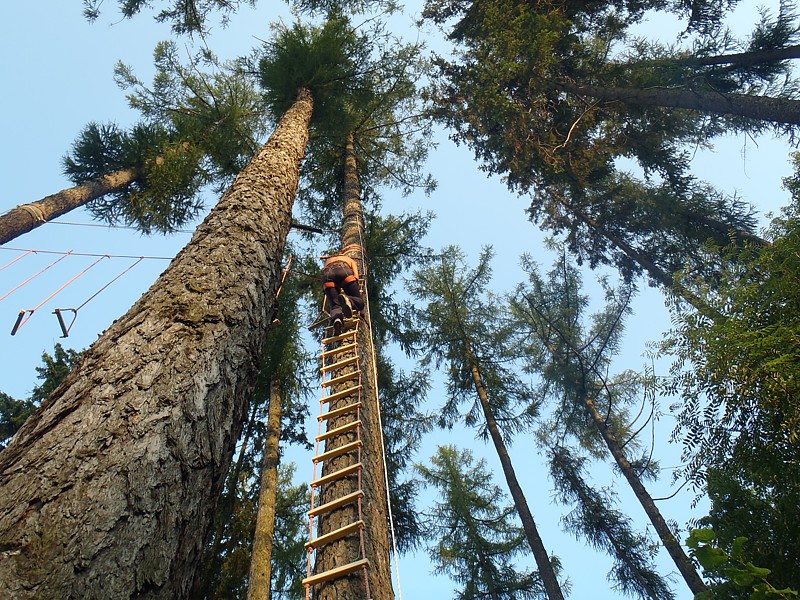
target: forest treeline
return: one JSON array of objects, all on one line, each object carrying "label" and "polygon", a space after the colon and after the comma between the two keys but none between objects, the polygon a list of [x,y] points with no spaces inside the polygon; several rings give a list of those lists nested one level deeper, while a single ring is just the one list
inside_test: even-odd
[{"label": "forest treeline", "polygon": [[[800,16],[791,0],[764,9],[744,33],[728,28],[739,0],[426,0],[416,26],[436,40],[436,53],[417,41],[421,33],[390,29],[405,9],[389,0],[302,0],[248,56],[220,58],[215,52],[213,26],[258,3],[222,0],[122,1],[115,6],[84,0],[84,15],[90,23],[114,13],[132,21],[151,17],[170,26],[174,39],[141,51],[154,57],[154,79],[145,83],[134,67],[119,62],[114,75],[137,119],[128,129],[102,119],[86,124],[64,156],[62,170],[73,186],[0,214],[0,244],[78,208],[100,221],[159,236],[202,219],[191,240],[149,290],[87,349],[46,351],[28,399],[0,393],[0,584],[13,598],[305,598],[304,577],[367,553],[367,579],[360,573],[314,586],[313,598],[394,598],[390,561],[398,554],[427,552],[433,573],[451,578],[454,599],[567,598],[575,572],[558,536],[543,535],[536,509],[553,497],[562,509],[561,531],[607,557],[609,590],[634,598],[796,598],[800,589],[800,378],[800,153],[795,153],[800,104],[795,62],[800,56]],[[327,451],[358,442],[366,501],[360,515],[366,547],[353,535],[307,553],[309,493],[303,469],[283,459],[289,443],[311,451],[313,432],[305,431],[319,386],[319,350],[325,322],[318,259],[346,248],[362,266],[367,307],[357,342],[365,365],[364,437],[328,428]],[[473,262],[456,236],[438,249],[425,245],[433,213],[395,211],[386,191],[420,197],[435,191],[437,174],[425,171],[435,130],[474,152],[475,168],[502,177],[509,190],[530,200],[525,216],[550,238],[547,266],[535,247],[520,258],[520,280],[499,285],[492,277],[494,239],[475,240],[483,249]],[[780,137],[796,172],[785,179],[781,213],[765,226],[761,207],[709,182],[694,164],[696,152],[732,135]],[[619,363],[639,288],[658,287],[671,310],[672,327],[652,350],[669,368],[665,373]],[[689,488],[704,502],[683,508],[691,521],[680,524],[648,487],[665,476],[654,431],[670,431],[683,459],[669,484]],[[474,447],[440,444],[432,457],[420,456],[420,444],[457,427],[475,433]],[[543,466],[549,477],[527,490],[512,446]],[[643,37],[641,26],[656,15],[678,24],[675,40]],[[464,197],[465,215],[493,210],[488,199]],[[493,473],[481,451],[486,441],[501,468]],[[617,490],[622,485],[639,506],[620,506]]]}]

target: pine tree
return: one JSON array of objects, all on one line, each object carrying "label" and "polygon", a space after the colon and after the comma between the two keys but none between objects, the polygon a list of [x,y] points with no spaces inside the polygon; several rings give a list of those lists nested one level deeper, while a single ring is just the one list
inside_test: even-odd
[{"label": "pine tree", "polygon": [[589,300],[581,291],[581,280],[577,270],[563,254],[545,279],[540,276],[535,266],[528,261],[529,284],[519,286],[511,305],[515,328],[519,335],[520,345],[528,359],[528,368],[541,375],[545,383],[557,390],[559,402],[556,412],[565,432],[590,446],[599,437],[623,474],[656,531],[662,543],[692,592],[696,594],[706,591],[706,586],[645,487],[640,474],[627,455],[636,444],[623,423],[627,415],[626,403],[638,387],[636,377],[629,374],[610,379],[606,374],[620,342],[624,315],[629,311],[629,303],[632,291],[630,287],[614,290],[607,287],[607,307],[591,317],[591,327],[585,328],[583,315]]},{"label": "pine tree", "polygon": [[665,581],[656,571],[652,563],[653,549],[646,537],[638,534],[633,530],[630,518],[615,508],[613,494],[606,490],[597,491],[586,482],[584,475],[586,459],[577,457],[563,446],[551,447],[549,454],[550,473],[562,503],[574,503],[575,507],[563,520],[565,526],[579,537],[584,537],[593,547],[607,551],[615,563],[609,576],[617,582],[615,587],[627,595],[660,600],[674,598],[674,594]]},{"label": "pine tree", "polygon": [[[238,176],[189,243],[151,289],[88,350],[80,365],[24,426],[0,457],[0,480],[4,490],[0,537],[5,547],[17,550],[0,558],[0,583],[18,597],[60,597],[69,594],[128,596],[145,593],[163,597],[188,594],[205,530],[210,526],[214,498],[219,494],[244,416],[245,400],[253,390],[258,372],[258,357],[270,325],[282,255],[314,104],[314,91],[321,92],[319,81],[306,81],[307,87],[295,85],[278,126],[268,142]],[[349,54],[328,28],[316,37],[321,44],[300,45],[300,57],[345,88]],[[35,479],[26,475],[33,468],[40,475]],[[75,535],[76,528],[93,534]],[[61,519],[66,515],[79,515],[78,519]]]},{"label": "pine tree", "polygon": [[130,105],[142,115],[142,121],[125,132],[115,125],[91,123],[84,128],[63,160],[65,174],[76,186],[33,202],[16,207],[0,217],[0,243],[4,243],[72,210],[85,206],[94,218],[113,225],[121,223],[148,234],[153,232],[170,233],[195,218],[204,206],[197,194],[207,185],[214,183],[221,194],[236,174],[252,158],[259,146],[256,140],[267,132],[260,94],[237,62],[222,64],[207,50],[184,66],[180,63],[175,43],[161,42],[154,51],[156,74],[152,86],[147,86],[125,65],[117,64],[116,77],[122,87],[132,90],[128,97]]},{"label": "pine tree", "polygon": [[435,561],[437,573],[446,573],[463,587],[455,595],[458,600],[536,598],[550,597],[543,588],[540,578],[534,573],[518,571],[512,561],[525,551],[525,535],[517,525],[511,522],[516,511],[513,506],[503,506],[504,498],[502,491],[492,483],[492,478],[484,460],[475,462],[469,450],[460,451],[453,446],[440,446],[431,460],[431,466],[418,465],[418,470],[424,481],[439,490],[441,500],[435,504],[430,514],[427,529],[431,538],[436,544],[430,550],[431,557]]},{"label": "pine tree", "polygon": [[[442,424],[454,421],[459,415],[458,407],[464,393],[475,400],[464,418],[467,425],[478,426],[482,435],[490,437],[500,460],[509,489],[522,522],[527,541],[534,556],[543,585],[550,600],[563,597],[556,573],[542,541],[526,499],[517,479],[507,448],[511,435],[535,414],[535,405],[524,405],[530,392],[512,369],[504,366],[504,357],[496,350],[503,347],[502,338],[508,334],[493,311],[495,302],[490,295],[486,301],[480,296],[489,285],[491,274],[489,264],[491,250],[485,250],[476,269],[467,271],[463,255],[456,247],[444,249],[438,264],[415,272],[408,289],[417,299],[428,302],[424,310],[415,311],[415,320],[421,325],[420,343],[424,349],[423,364],[447,365],[450,376],[448,382],[449,399],[442,412]],[[520,405],[524,407],[519,414],[514,414],[514,409]]]}]

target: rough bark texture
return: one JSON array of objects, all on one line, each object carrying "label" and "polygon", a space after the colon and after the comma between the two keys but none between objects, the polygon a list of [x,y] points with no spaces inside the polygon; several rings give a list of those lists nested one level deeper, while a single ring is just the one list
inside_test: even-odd
[{"label": "rough bark texture", "polygon": [[466,343],[466,350],[470,368],[478,397],[486,420],[487,426],[501,464],[508,487],[523,526],[526,537],[537,565],[538,571],[549,600],[565,600],[548,554],[537,528],[523,491],[516,476],[511,459],[504,442],[488,399],[488,395],[474,355]]},{"label": "rough bark texture", "polygon": [[691,591],[696,594],[706,591],[707,587],[697,572],[692,562],[687,555],[667,524],[641,480],[625,456],[620,444],[609,430],[605,421],[598,411],[591,398],[584,394],[583,401],[591,417],[594,424],[603,438],[612,455],[646,513],[659,536],[663,544]]},{"label": "rough bark texture", "polygon": [[137,180],[141,175],[141,171],[137,169],[124,169],[103,176],[74,187],[66,189],[32,203],[18,206],[0,216],[0,244],[4,244],[23,234],[28,232],[43,224],[108,193],[121,189]]},{"label": "rough bark texture", "polygon": [[271,596],[272,553],[276,506],[279,456],[279,444],[282,408],[282,395],[280,383],[277,379],[273,379],[270,388],[270,400],[267,423],[267,435],[263,455],[261,473],[261,482],[248,585],[248,600],[269,600]]},{"label": "rough bark texture", "polygon": [[611,87],[574,84],[561,81],[556,84],[558,88],[573,93],[607,101],[619,101],[625,104],[687,109],[717,114],[739,116],[753,119],[793,125],[800,124],[800,101],[792,99],[685,89],[656,87],[643,89]]},{"label": "rough bark texture", "polygon": [[[365,554],[369,562],[368,576],[370,597],[376,600],[392,600],[394,596],[391,582],[390,561],[390,536],[381,431],[376,383],[373,376],[373,343],[369,326],[369,313],[359,328],[358,341],[363,390],[361,394],[363,405],[359,416],[363,423],[361,434],[362,443],[361,458],[364,468],[361,476],[364,493],[362,516],[365,523]],[[346,145],[342,243],[344,247],[355,246],[345,252],[359,263],[363,277],[369,275],[366,258],[360,248],[363,243],[364,219],[352,139]],[[315,569],[317,573],[357,560],[361,557],[359,537],[355,535],[317,549]],[[363,575],[358,573],[319,586],[315,598],[322,600],[367,600]],[[332,512],[320,521],[320,535],[358,520],[355,504]],[[328,499],[354,491],[354,477],[338,482],[325,491]],[[325,446],[326,451],[356,440],[355,433],[330,437]],[[353,462],[352,457],[342,456],[326,464],[323,473],[340,469]],[[352,415],[327,422],[328,430],[343,425],[353,419]],[[350,398],[333,405],[330,409],[353,402]],[[352,368],[346,367],[335,375],[344,374]],[[342,389],[353,384],[342,384]],[[320,502],[327,501],[324,495]],[[344,356],[338,355],[340,361]]]},{"label": "rough bark texture", "polygon": [[312,109],[311,95],[302,90],[295,105],[288,111],[266,145],[236,179],[178,257],[138,302],[94,343],[75,370],[26,423],[0,458],[0,589],[15,599],[187,598],[194,572],[241,426],[246,404],[257,379],[259,355],[271,320],[283,248],[289,225]]}]

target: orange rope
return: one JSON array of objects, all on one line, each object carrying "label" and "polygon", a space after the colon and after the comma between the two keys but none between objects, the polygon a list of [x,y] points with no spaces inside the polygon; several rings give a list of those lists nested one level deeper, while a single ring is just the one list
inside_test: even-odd
[{"label": "orange rope", "polygon": [[[35,312],[51,299],[101,261],[105,258],[109,258],[107,255],[103,255],[94,262],[63,285],[32,309],[24,309],[22,310],[12,331],[12,336],[32,317]],[[24,313],[29,313],[25,318],[21,318]],[[62,259],[66,257],[66,254]]]},{"label": "orange rope", "polygon": [[25,252],[25,253],[14,259],[12,261],[0,268],[0,272],[1,271],[17,262],[29,254],[33,252],[32,250],[29,250]]},{"label": "orange rope", "polygon": [[[0,302],[6,298],[18,289],[22,287],[40,275],[59,262],[71,254],[72,250],[66,253],[63,253],[64,255],[34,275],[30,277],[18,285],[0,298]],[[36,252],[35,250],[30,252]]]}]

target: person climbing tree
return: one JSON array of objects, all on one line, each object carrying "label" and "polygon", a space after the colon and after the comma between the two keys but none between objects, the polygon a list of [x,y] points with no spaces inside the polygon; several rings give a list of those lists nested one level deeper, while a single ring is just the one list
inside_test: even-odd
[{"label": "person climbing tree", "polygon": [[351,318],[353,310],[360,311],[364,309],[364,302],[360,292],[358,266],[355,260],[345,254],[349,247],[335,255],[323,257],[326,261],[322,271],[323,289],[329,306],[330,322],[336,334],[340,333],[343,323],[343,318]]}]

